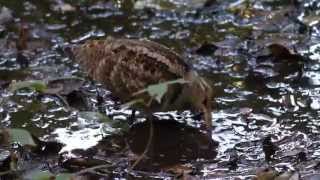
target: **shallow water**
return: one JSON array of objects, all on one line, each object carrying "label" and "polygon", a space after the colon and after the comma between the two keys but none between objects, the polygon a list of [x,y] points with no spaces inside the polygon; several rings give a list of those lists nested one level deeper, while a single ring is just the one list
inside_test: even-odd
[{"label": "shallow water", "polygon": [[[319,84],[320,53],[319,48],[320,37],[318,17],[319,2],[307,0],[297,4],[281,1],[257,1],[246,5],[241,1],[218,1],[204,7],[205,2],[196,0],[184,1],[149,0],[129,1],[63,1],[59,0],[49,1],[0,1],[0,5],[9,9],[0,11],[0,96],[2,100],[0,107],[1,126],[26,129],[42,139],[58,141],[66,145],[61,150],[72,156],[71,150],[81,148],[86,149],[95,146],[102,137],[104,125],[98,121],[81,119],[77,115],[77,111],[101,111],[116,120],[126,121],[132,111],[116,108],[118,103],[111,100],[110,93],[98,84],[89,80],[85,75],[63,50],[66,45],[81,43],[88,39],[103,38],[107,36],[137,38],[147,38],[166,45],[185,57],[186,61],[210,81],[215,93],[213,119],[214,124],[212,138],[219,143],[216,159],[206,159],[190,160],[195,167],[199,165],[195,177],[204,177],[208,179],[251,179],[258,167],[272,166],[279,170],[298,170],[303,177],[312,173],[319,173],[316,167],[320,156],[319,147],[319,112],[320,107]],[[64,77],[68,76],[86,78],[86,82],[80,88],[87,93],[84,99],[86,107],[77,107],[71,110],[65,107],[60,99],[51,95],[43,95],[31,90],[23,90],[11,94],[6,87],[12,81]],[[284,61],[274,62],[271,57],[262,58],[268,54],[267,46],[273,43],[281,44],[296,54],[302,54],[306,59],[302,66],[291,66]],[[19,33],[21,23],[28,27],[29,34],[26,55],[29,60],[29,68],[21,70],[16,58],[18,54],[14,45]],[[172,178],[172,174],[166,172],[160,173],[155,169],[133,172],[132,176],[157,179]],[[271,160],[266,162],[262,142],[268,135],[279,148]],[[107,155],[114,162],[120,162],[112,177],[127,177],[121,172],[128,167],[122,164],[126,158],[113,152]],[[171,114],[179,121],[185,117],[188,125],[196,127],[200,124],[192,119],[188,111],[181,114]],[[296,158],[301,151],[306,154],[307,162],[301,162]],[[96,97],[98,93],[103,99],[103,103],[99,104]],[[159,114],[166,120],[172,116]]]}]

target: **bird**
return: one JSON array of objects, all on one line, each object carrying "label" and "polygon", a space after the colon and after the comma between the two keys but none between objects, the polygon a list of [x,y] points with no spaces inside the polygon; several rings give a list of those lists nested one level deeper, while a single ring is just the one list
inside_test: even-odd
[{"label": "bird", "polygon": [[[212,127],[212,88],[206,79],[202,77],[186,63],[182,57],[169,48],[159,43],[145,39],[136,39],[108,37],[104,39],[88,40],[81,44],[76,45],[71,48],[72,57],[88,75],[92,79],[100,83],[122,102],[127,102],[137,98],[143,99],[144,102],[151,102],[139,108],[144,109],[149,112],[158,112],[190,110],[194,112],[201,113],[204,120],[204,127],[209,133]],[[178,79],[182,79],[189,83],[177,83],[169,85],[168,89],[160,103],[145,93],[136,96],[135,93],[149,86]]]}]

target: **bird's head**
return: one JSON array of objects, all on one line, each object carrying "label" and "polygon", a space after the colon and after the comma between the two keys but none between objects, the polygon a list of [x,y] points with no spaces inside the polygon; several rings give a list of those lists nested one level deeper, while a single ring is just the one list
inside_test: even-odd
[{"label": "bird's head", "polygon": [[190,81],[189,97],[193,106],[196,111],[203,113],[203,116],[207,130],[210,130],[212,127],[212,114],[211,116],[212,110],[212,88],[204,78],[199,76],[196,74],[194,74]]}]

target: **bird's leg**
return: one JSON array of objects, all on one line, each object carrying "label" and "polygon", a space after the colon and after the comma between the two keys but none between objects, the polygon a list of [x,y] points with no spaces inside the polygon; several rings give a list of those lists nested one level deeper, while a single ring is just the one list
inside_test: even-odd
[{"label": "bird's leg", "polygon": [[204,121],[200,123],[200,129],[206,132],[206,133],[210,138],[212,134],[212,123],[211,114],[207,114],[211,112],[199,112],[195,114],[194,114],[192,118],[196,121],[202,121],[200,120]]},{"label": "bird's leg", "polygon": [[212,135],[212,117],[211,112],[206,112],[208,111],[204,112],[204,119],[206,127],[206,132],[207,134],[211,139]]},{"label": "bird's leg", "polygon": [[198,112],[194,113],[195,114],[191,117],[196,121],[201,121],[201,120],[203,116],[203,112]]},{"label": "bird's leg", "polygon": [[103,97],[97,87],[96,92],[96,96],[97,106],[99,111],[105,113],[106,110],[105,109],[103,106],[104,99],[103,98]]},{"label": "bird's leg", "polygon": [[205,108],[203,108],[202,113],[202,117],[203,117],[202,119],[204,120],[204,124],[202,124],[201,128],[203,131],[204,129],[206,133],[211,139],[212,135],[212,118],[211,111],[209,111]]},{"label": "bird's leg", "polygon": [[136,117],[135,113],[136,115],[136,109],[132,109],[131,111],[131,115],[128,117],[128,121],[129,125],[132,125],[134,122]]}]

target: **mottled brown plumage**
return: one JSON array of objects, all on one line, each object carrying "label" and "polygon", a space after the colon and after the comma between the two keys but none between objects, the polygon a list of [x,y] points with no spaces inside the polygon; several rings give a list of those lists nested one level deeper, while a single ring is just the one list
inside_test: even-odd
[{"label": "mottled brown plumage", "polygon": [[[75,60],[84,68],[93,79],[101,83],[112,92],[114,96],[125,102],[129,101],[137,97],[132,94],[146,88],[148,85],[157,84],[163,82],[183,78],[191,83],[170,85],[160,105],[155,99],[147,109],[154,111],[184,110],[188,109],[203,112],[204,114],[207,128],[211,128],[211,87],[189,67],[180,56],[171,50],[164,46],[154,42],[146,40],[122,39],[108,38],[105,40],[94,40],[88,41],[82,45],[75,47],[73,50]],[[143,98],[147,102],[152,98],[145,94],[137,98]]]}]

